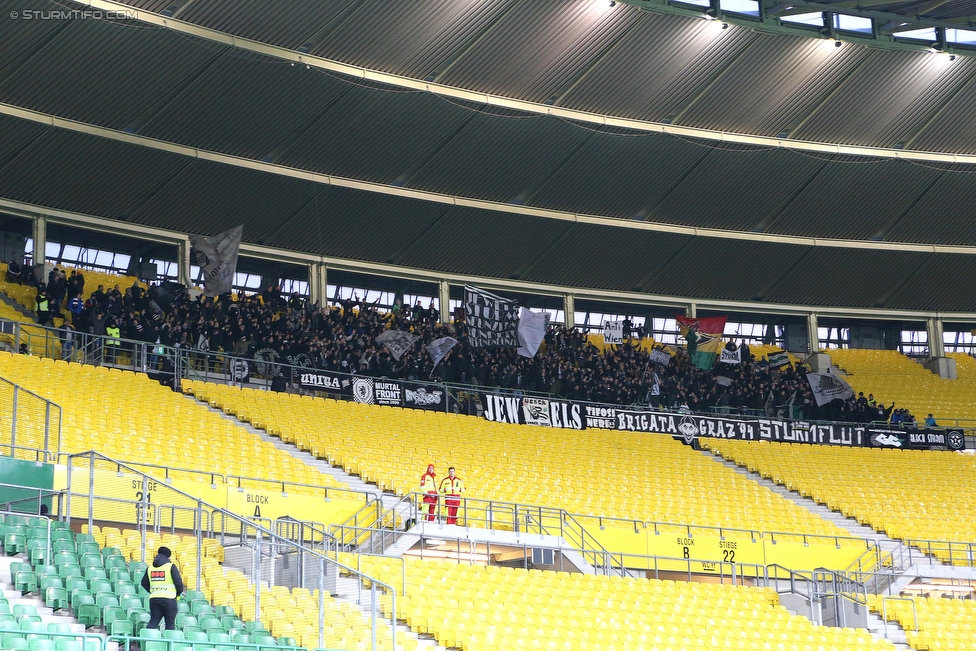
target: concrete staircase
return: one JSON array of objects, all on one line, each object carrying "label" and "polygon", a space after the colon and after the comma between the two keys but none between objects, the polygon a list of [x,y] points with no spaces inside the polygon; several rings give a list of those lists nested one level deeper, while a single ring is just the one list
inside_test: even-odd
[{"label": "concrete staircase", "polygon": [[[28,562],[26,555],[19,554],[12,556],[0,556],[0,594],[7,600],[12,613],[17,605],[32,606],[44,625],[53,624],[67,625],[71,633],[84,634],[82,633],[96,634],[103,638],[107,637],[103,629],[88,629],[67,611],[60,611],[56,614],[52,609],[45,606],[43,599],[37,594],[33,593],[24,596],[19,590],[14,590],[11,572],[11,565],[15,562]],[[108,642],[108,651],[118,651],[119,645],[115,642]]]},{"label": "concrete staircase", "polygon": [[[813,500],[772,481],[737,464],[707,450],[701,451],[715,461],[750,479],[828,521],[847,532],[853,537],[866,539],[878,544],[883,552],[892,554],[896,564],[892,571],[908,568],[898,565],[898,559],[908,559],[910,550],[903,543],[858,522]],[[911,550],[912,555],[917,556],[922,552]],[[937,559],[931,558],[931,564],[939,564]]]},{"label": "concrete staircase", "polygon": [[277,448],[330,476],[350,489],[367,493],[371,499],[378,499],[382,501],[384,511],[393,508],[404,521],[409,517],[408,505],[401,504],[401,498],[395,495],[383,492],[374,484],[368,484],[358,477],[345,472],[342,468],[330,465],[328,461],[319,459],[295,446],[269,434],[265,431],[235,417],[192,396],[184,394],[185,398],[205,406],[210,410],[263,440],[269,442]]},{"label": "concrete staircase", "polygon": [[886,639],[890,642],[898,649],[910,649],[904,629],[895,621],[889,621],[886,626],[884,621],[879,615],[872,613],[868,613],[867,618],[868,622],[867,627],[872,636],[878,639]]},{"label": "concrete staircase", "polygon": [[[339,593],[336,599],[341,602],[355,604],[365,615],[369,616],[371,611],[370,594],[368,589],[360,590],[360,581],[354,577],[343,577],[338,580],[338,589]],[[439,645],[431,635],[419,634],[408,627],[405,623],[398,621],[396,625],[396,636],[398,645],[402,639],[411,639],[416,640],[418,649],[422,651],[446,651],[446,647]],[[379,612],[379,621],[383,627],[389,628],[390,624],[389,620],[383,620],[383,614]]]},{"label": "concrete staircase", "polygon": [[37,319],[36,313],[13,299],[3,292],[0,292],[0,300],[16,310],[23,315],[29,318],[36,323]]}]

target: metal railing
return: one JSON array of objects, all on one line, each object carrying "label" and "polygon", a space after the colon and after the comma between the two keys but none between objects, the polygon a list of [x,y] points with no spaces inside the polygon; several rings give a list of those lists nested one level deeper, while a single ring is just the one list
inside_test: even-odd
[{"label": "metal railing", "polygon": [[[204,563],[213,540],[223,546],[224,566],[238,568],[250,582],[246,599],[236,592],[234,599],[243,618],[259,621],[262,615],[262,587],[305,588],[319,591],[313,638],[302,640],[305,647],[325,647],[325,634],[343,615],[326,607],[326,593],[337,594],[337,578],[341,570],[357,579],[356,603],[365,608],[370,626],[370,649],[379,649],[378,640],[396,636],[396,596],[392,586],[336,561],[321,545],[316,548],[306,543],[304,536],[283,536],[274,530],[276,523],[264,523],[240,516],[173,487],[160,478],[146,474],[134,467],[94,452],[67,456],[67,482],[64,518],[67,522],[82,520],[90,529],[97,525],[115,527],[135,533],[139,543],[138,555],[145,563],[153,552],[150,541],[167,533],[183,536],[174,555],[182,559],[184,580],[189,589],[198,588],[206,582],[208,572],[215,571],[216,561]],[[103,484],[104,478],[96,476],[96,468],[108,463],[140,479],[143,489],[138,500],[119,499],[110,482]],[[377,606],[377,591],[384,588],[392,594],[392,616],[384,619]],[[306,609],[315,607],[305,602]]]},{"label": "metal railing", "polygon": [[[155,343],[74,332],[69,343],[66,332],[61,329],[0,319],[0,333],[12,334],[14,341],[27,343],[32,354],[88,364],[112,367],[146,373],[179,390],[182,379],[189,379],[239,385],[247,384],[267,388],[280,370],[296,390],[314,391],[297,388],[301,374],[323,370],[289,363],[277,357],[277,353],[266,358],[247,358],[228,352],[205,351],[193,348],[173,347]],[[483,393],[551,398],[560,397],[550,393],[473,384],[444,383],[421,378],[406,380],[444,393],[443,411],[479,415],[480,401],[473,398]],[[645,404],[625,406],[583,401],[573,401],[585,406],[648,409]],[[976,433],[976,423],[957,419],[945,419],[947,423],[951,420],[964,428],[970,440]],[[315,391],[343,400],[351,397],[316,387]],[[804,421],[810,423],[853,425],[847,422],[837,423],[830,421]],[[358,377],[354,374],[326,371],[337,376]],[[247,374],[240,375],[241,368],[247,369]],[[698,415],[717,415],[710,411]]]},{"label": "metal railing", "polygon": [[888,627],[887,604],[890,601],[906,601],[911,602],[913,618],[913,631],[918,631],[918,625],[917,612],[915,600],[911,598],[901,597],[886,596],[882,598],[882,616],[884,637],[888,638]]},{"label": "metal railing", "polygon": [[57,454],[61,448],[61,434],[62,410],[59,405],[4,378],[0,378],[0,451],[7,451],[10,457],[25,458],[31,456],[29,450],[33,448],[45,451],[42,458],[38,459],[35,453],[35,460],[46,462]]}]

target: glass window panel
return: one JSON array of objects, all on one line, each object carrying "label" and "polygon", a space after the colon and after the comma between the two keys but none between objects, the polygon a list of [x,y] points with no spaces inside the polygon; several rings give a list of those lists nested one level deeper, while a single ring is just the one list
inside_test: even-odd
[{"label": "glass window panel", "polygon": [[873,30],[872,19],[863,17],[840,14],[834,14],[834,24],[836,28],[840,30],[870,34]]},{"label": "glass window panel", "polygon": [[759,16],[759,10],[758,2],[753,0],[720,0],[720,8],[725,11],[753,16]]},{"label": "glass window panel", "polygon": [[784,16],[780,17],[781,22],[793,23],[813,26],[818,27],[823,27],[824,20],[822,12],[811,12],[813,13],[808,13]]},{"label": "glass window panel", "polygon": [[893,37],[901,39],[911,39],[935,42],[936,36],[935,28],[926,28],[924,29],[911,30],[900,32],[894,32]]},{"label": "glass window panel", "polygon": [[950,42],[962,44],[976,45],[976,31],[959,29],[946,29],[946,40]]}]

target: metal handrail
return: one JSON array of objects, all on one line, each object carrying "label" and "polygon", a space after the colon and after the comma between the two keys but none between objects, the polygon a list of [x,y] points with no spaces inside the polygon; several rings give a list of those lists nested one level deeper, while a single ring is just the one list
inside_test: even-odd
[{"label": "metal handrail", "polygon": [[[164,483],[161,479],[143,473],[132,467],[94,451],[68,456],[67,497],[70,504],[72,496],[72,465],[75,459],[85,460],[89,471],[89,480],[86,491],[73,493],[89,497],[88,518],[89,528],[94,526],[93,500],[103,498],[95,495],[93,470],[97,461],[104,461],[112,463],[142,477],[144,489],[141,504],[148,507],[146,484],[151,481],[165,485],[166,489],[196,504],[195,508],[163,505],[167,508],[188,510],[194,513],[193,523],[194,533],[197,537],[196,578],[202,577],[202,555],[201,550],[202,538],[205,533],[212,536],[215,532],[214,524],[219,515],[221,522],[221,540],[225,538],[227,521],[240,525],[239,538],[243,538],[249,530],[254,530],[256,549],[261,550],[264,539],[281,548],[292,548],[319,560],[323,575],[325,566],[331,564],[370,581],[375,597],[375,586],[387,587],[393,593],[393,587],[376,578],[365,575],[322,552],[308,548],[301,544],[281,537],[269,529],[220,507],[212,505],[199,498]],[[260,553],[255,558],[255,584],[260,585]],[[260,589],[255,589],[255,616],[260,617]],[[324,613],[324,592],[320,583],[320,613]],[[396,596],[394,591],[392,605],[394,616],[396,612]],[[140,521],[141,531],[145,534],[146,518]],[[209,513],[211,515],[209,524],[205,524],[202,518]],[[323,642],[322,634],[323,628],[320,621],[320,647]],[[158,529],[160,524],[158,518],[154,518],[154,526]],[[65,521],[71,522],[70,510],[65,516]],[[151,504],[158,509],[161,505]],[[395,643],[395,625],[393,633]]]},{"label": "metal handrail", "polygon": [[882,614],[884,637],[887,638],[888,634],[887,630],[888,626],[887,607],[887,601],[908,601],[912,604],[913,620],[913,631],[918,632],[918,624],[916,604],[914,599],[906,597],[900,597],[884,596],[882,599]]},{"label": "metal handrail", "polygon": [[[161,358],[170,357],[174,359],[177,379],[181,379],[191,372],[199,374],[186,363],[189,359],[206,361],[205,368],[216,367],[225,368],[220,374],[226,377],[235,360],[240,360],[254,366],[267,365],[272,369],[290,369],[291,376],[305,372],[327,372],[352,378],[357,375],[291,364],[281,361],[262,361],[236,355],[231,351],[204,351],[193,348],[173,347],[155,343],[75,332],[74,336],[76,341],[80,338],[88,346],[98,342],[103,343],[96,352],[96,361],[105,349],[105,341],[117,341],[121,344],[113,347],[116,353],[134,351],[129,364],[125,366],[115,363],[106,365],[121,368],[129,368],[139,371],[145,371],[145,361],[153,357]],[[535,396],[545,398],[560,398],[550,393],[492,386],[437,382],[419,379],[410,382],[438,387],[447,393],[451,390],[472,393],[488,393]],[[14,336],[18,338],[22,325],[45,332],[45,350],[49,349],[48,341],[60,340],[59,329],[4,319],[0,319],[0,330],[6,323],[11,325]],[[625,408],[651,411],[643,405],[638,406],[601,403],[590,401],[573,401],[579,404],[618,409]],[[816,421],[803,419],[809,423],[852,425],[857,423],[838,421]],[[713,412],[688,412],[693,415],[714,416]],[[203,381],[209,380],[210,372],[204,370]],[[269,380],[275,373],[270,373],[266,376],[259,374],[263,379]],[[445,400],[445,411],[449,411],[450,401]],[[80,347],[76,345],[74,354],[80,353]],[[898,427],[887,422],[886,427]],[[946,419],[961,422],[965,419]],[[162,353],[155,353],[155,349],[162,349]],[[976,422],[971,428],[976,430]]]}]

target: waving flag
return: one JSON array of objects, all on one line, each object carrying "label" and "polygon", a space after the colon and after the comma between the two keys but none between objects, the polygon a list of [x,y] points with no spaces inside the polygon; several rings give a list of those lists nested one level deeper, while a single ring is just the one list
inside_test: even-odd
[{"label": "waving flag", "polygon": [[689,357],[692,364],[701,369],[706,370],[711,369],[722,346],[721,340],[727,317],[723,316],[702,318],[693,318],[682,316],[675,316],[681,333],[686,338]]}]

